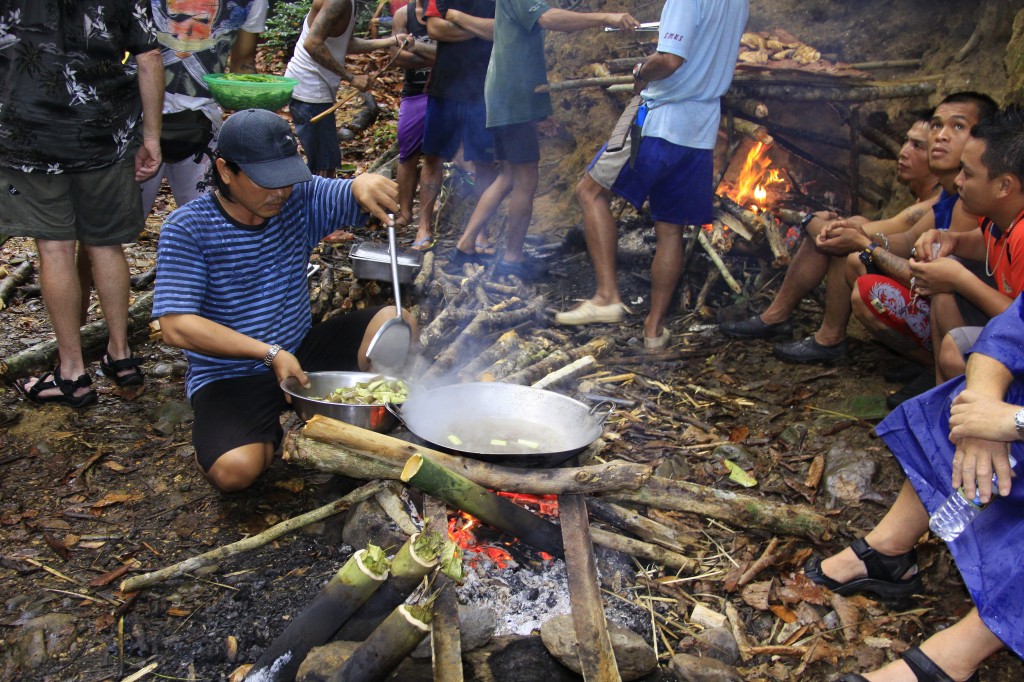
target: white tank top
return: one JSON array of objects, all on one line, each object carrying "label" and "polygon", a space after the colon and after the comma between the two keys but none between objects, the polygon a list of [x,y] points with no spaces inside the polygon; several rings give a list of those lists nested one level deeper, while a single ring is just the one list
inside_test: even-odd
[{"label": "white tank top", "polygon": [[[333,103],[341,79],[339,75],[317,63],[303,46],[309,31],[309,14],[302,22],[302,29],[292,57],[287,66],[285,76],[297,79],[299,82],[293,92],[292,97],[303,102],[314,103]],[[343,64],[354,28],[355,21],[353,16],[345,33],[340,36],[326,39],[325,44],[329,51],[339,63]]]}]

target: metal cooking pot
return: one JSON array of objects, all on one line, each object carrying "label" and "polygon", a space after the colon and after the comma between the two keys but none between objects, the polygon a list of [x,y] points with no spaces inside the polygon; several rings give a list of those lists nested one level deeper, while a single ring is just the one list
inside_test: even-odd
[{"label": "metal cooking pot", "polygon": [[552,467],[561,464],[587,447],[600,436],[611,408],[606,402],[592,407],[558,393],[526,386],[496,382],[476,382],[451,385],[415,393],[401,405],[387,406],[405,425],[410,432],[434,448],[494,463],[524,467]]},{"label": "metal cooking pot", "polygon": [[397,425],[397,421],[392,413],[386,409],[385,405],[362,405],[331,402],[320,399],[338,388],[350,387],[382,377],[380,374],[348,371],[307,372],[310,383],[310,388],[304,388],[295,377],[289,377],[281,382],[281,389],[291,396],[292,406],[301,419],[308,421],[315,415],[321,415],[379,433],[387,433]]}]

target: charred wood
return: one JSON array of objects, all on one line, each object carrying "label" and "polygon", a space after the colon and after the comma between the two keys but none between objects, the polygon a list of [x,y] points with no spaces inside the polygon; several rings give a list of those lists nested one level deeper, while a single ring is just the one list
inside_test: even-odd
[{"label": "charred wood", "polygon": [[811,84],[795,83],[782,83],[749,79],[734,79],[729,91],[733,95],[758,99],[775,99],[791,101],[825,101],[856,102],[873,101],[881,99],[908,98],[933,94],[936,89],[935,83],[926,81],[887,83],[862,83],[857,85],[833,86],[816,83]]},{"label": "charred wood", "polygon": [[553,352],[543,359],[504,378],[504,382],[527,385],[532,384],[556,369],[588,355],[596,358],[603,354],[611,345],[610,339],[603,337],[599,337],[581,346],[564,350],[560,349]]},{"label": "charred wood", "polygon": [[489,309],[477,312],[473,319],[444,350],[439,353],[433,365],[424,376],[425,381],[442,376],[453,368],[458,360],[467,356],[473,344],[477,344],[491,332],[495,330],[513,327],[526,321],[539,318],[543,310],[544,298],[539,296],[528,302],[526,306],[514,309],[507,309],[520,302],[516,299],[503,302]]}]

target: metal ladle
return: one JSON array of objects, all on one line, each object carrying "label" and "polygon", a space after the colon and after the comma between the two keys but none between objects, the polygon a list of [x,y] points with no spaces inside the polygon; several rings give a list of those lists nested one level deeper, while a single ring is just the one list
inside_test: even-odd
[{"label": "metal ladle", "polygon": [[376,371],[384,369],[397,370],[404,366],[409,354],[412,337],[412,330],[402,316],[398,270],[398,256],[393,216],[389,216],[388,232],[390,263],[396,311],[396,316],[385,321],[372,338],[367,349],[367,356]]}]

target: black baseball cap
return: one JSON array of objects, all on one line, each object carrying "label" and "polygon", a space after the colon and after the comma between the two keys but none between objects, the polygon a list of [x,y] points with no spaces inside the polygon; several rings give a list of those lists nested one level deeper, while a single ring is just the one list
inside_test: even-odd
[{"label": "black baseball cap", "polygon": [[224,123],[219,134],[217,145],[217,155],[238,165],[255,184],[268,189],[284,187],[312,180],[312,174],[299,154],[297,140],[288,123],[274,112],[261,109],[246,109],[232,114]]}]

